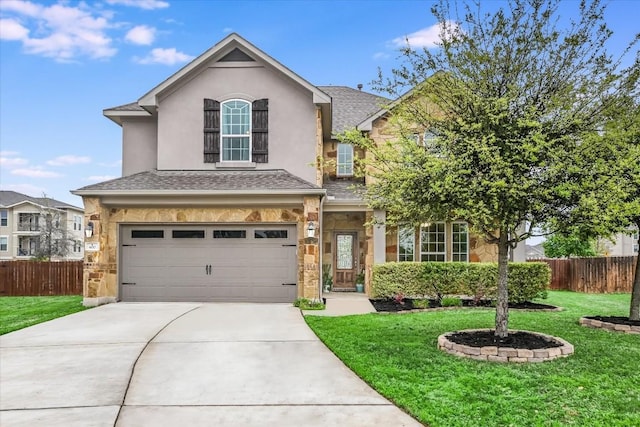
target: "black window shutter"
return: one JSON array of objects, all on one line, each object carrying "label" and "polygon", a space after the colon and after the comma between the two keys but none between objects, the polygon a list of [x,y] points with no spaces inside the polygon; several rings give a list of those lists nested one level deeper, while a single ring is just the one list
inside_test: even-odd
[{"label": "black window shutter", "polygon": [[210,99],[204,99],[204,163],[215,163],[220,161],[220,102]]},{"label": "black window shutter", "polygon": [[260,99],[252,102],[252,161],[256,163],[268,163],[268,99]]}]

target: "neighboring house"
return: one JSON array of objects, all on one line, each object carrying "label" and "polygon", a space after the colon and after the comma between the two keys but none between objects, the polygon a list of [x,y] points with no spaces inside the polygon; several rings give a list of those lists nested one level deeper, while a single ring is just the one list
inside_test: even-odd
[{"label": "neighboring house", "polygon": [[66,256],[52,258],[56,260],[80,260],[84,257],[82,232],[84,213],[83,209],[71,205],[51,198],[36,198],[12,191],[0,191],[0,260],[30,259],[35,256],[40,246],[40,238],[43,231],[43,214],[50,212],[56,216],[57,227],[68,241],[68,252]]},{"label": "neighboring house", "polygon": [[612,239],[600,239],[598,243],[603,249],[604,254],[607,256],[635,256],[639,254],[638,233],[637,228],[633,227],[626,233],[619,233],[614,235]]},{"label": "neighboring house", "polygon": [[385,212],[368,209],[360,194],[367,182],[354,177],[354,158],[365,154],[335,140],[335,135],[349,128],[358,127],[380,141],[387,137],[386,99],[359,90],[338,86],[314,86],[236,34],[231,34],[134,102],[105,110],[103,114],[123,128],[123,177],[81,188],[72,192],[84,198],[85,223],[94,234],[86,239],[84,304],[92,305],[116,301],[228,301],[291,302],[297,297],[317,299],[321,296],[321,266],[330,265],[334,290],[355,290],[355,276],[364,270],[368,292],[372,265],[387,261],[495,261],[496,248],[469,234],[465,222],[437,222],[410,229],[368,225],[373,218],[384,220]]},{"label": "neighboring house", "polygon": [[537,243],[539,244],[531,245],[526,244],[526,258],[527,260],[532,259],[540,259],[545,258],[544,248],[542,243]]}]

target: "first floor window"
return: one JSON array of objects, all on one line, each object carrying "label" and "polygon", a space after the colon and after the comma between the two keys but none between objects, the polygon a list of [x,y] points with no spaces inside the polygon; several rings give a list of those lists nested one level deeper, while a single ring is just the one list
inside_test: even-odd
[{"label": "first floor window", "polygon": [[8,224],[8,211],[6,210],[0,210],[0,226],[7,226]]},{"label": "first floor window", "polygon": [[337,176],[353,176],[353,146],[350,144],[342,144],[338,144],[337,161]]},{"label": "first floor window", "polygon": [[435,261],[442,262],[446,261],[446,249],[445,226],[445,222],[438,222],[436,223],[426,224],[422,226],[420,231],[421,247],[421,261]]},{"label": "first floor window", "polygon": [[0,239],[0,251],[7,251],[8,249],[8,237],[6,236],[1,236]]},{"label": "first floor window", "polygon": [[415,229],[412,227],[400,227],[398,231],[398,261],[402,262],[405,261],[414,261],[415,245]]},{"label": "first floor window", "polygon": [[222,161],[250,161],[251,111],[251,103],[241,100],[231,100],[223,103],[221,108],[222,122],[222,131],[221,135],[222,141]]},{"label": "first floor window", "polygon": [[468,262],[468,252],[469,247],[468,240],[468,227],[466,223],[458,222],[452,223],[452,261]]}]

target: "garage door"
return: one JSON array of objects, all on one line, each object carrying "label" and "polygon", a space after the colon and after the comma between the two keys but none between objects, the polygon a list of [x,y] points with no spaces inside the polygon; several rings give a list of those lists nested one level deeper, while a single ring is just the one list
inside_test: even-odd
[{"label": "garage door", "polygon": [[147,226],[127,225],[121,227],[120,238],[120,295],[122,301],[196,301],[291,302],[296,298],[297,258],[296,252],[297,234],[295,225],[218,226],[214,225]]}]

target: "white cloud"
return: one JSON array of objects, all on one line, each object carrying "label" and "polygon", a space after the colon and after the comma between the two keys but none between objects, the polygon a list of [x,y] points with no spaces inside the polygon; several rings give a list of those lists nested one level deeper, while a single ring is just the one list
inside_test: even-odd
[{"label": "white cloud", "polygon": [[233,30],[234,29],[230,27],[227,27],[223,28],[222,32],[225,33],[231,33]]},{"label": "white cloud", "polygon": [[45,170],[40,167],[29,167],[31,168],[16,169],[12,170],[11,174],[15,175],[28,177],[33,178],[55,178],[63,176],[63,175],[56,172],[49,171]]},{"label": "white cloud", "polygon": [[135,57],[133,60],[141,64],[156,64],[173,65],[177,63],[181,63],[186,62],[194,58],[194,57],[178,51],[174,48],[170,48],[166,49],[162,48],[154,48],[150,53],[150,54],[143,58],[139,58]]},{"label": "white cloud", "polygon": [[[66,2],[45,6],[27,1],[2,0],[0,4],[0,10],[4,15],[3,24],[8,22],[8,27],[2,30],[2,38],[22,41],[25,52],[52,58],[60,62],[69,62],[80,56],[87,56],[93,58],[107,58],[116,54],[117,50],[112,45],[112,39],[107,35],[106,31],[113,26],[109,21],[110,13],[106,11],[92,10],[83,1],[76,7],[69,6]],[[11,13],[18,16],[5,16]]]},{"label": "white cloud", "polygon": [[111,180],[119,177],[115,176],[109,175],[94,175],[86,178],[88,181],[99,182]]},{"label": "white cloud", "polygon": [[169,7],[169,3],[165,1],[159,0],[106,0],[107,3],[113,5],[120,5],[133,7],[137,7],[142,9],[149,10],[165,8]]},{"label": "white cloud", "polygon": [[113,168],[122,166],[122,160],[117,160],[113,162],[106,162],[98,163],[99,166],[107,167],[111,167]]},{"label": "white cloud", "polygon": [[156,29],[145,25],[140,25],[133,28],[126,33],[125,40],[126,40],[134,44],[141,45],[151,45],[155,38]]},{"label": "white cloud", "polygon": [[[402,37],[398,37],[392,40],[392,44],[398,47],[405,47],[408,43],[413,48],[417,48],[421,47],[426,48],[431,48],[436,47],[440,43],[443,26],[439,23],[433,25]],[[448,21],[446,27],[448,32],[460,30],[458,26],[454,21]]]},{"label": "white cloud", "polygon": [[49,166],[64,166],[78,164],[85,164],[91,162],[91,158],[87,156],[63,155],[64,156],[59,156],[53,159],[46,162]]},{"label": "white cloud", "polygon": [[391,56],[390,55],[384,52],[377,52],[371,57],[375,60],[382,60],[387,59]]},{"label": "white cloud", "polygon": [[[13,154],[12,152],[5,152],[0,154],[0,166],[7,168],[13,168],[19,166],[23,166],[28,164],[28,160],[23,158],[13,157],[18,153]],[[1,155],[5,153],[10,153],[14,155]]]},{"label": "white cloud", "polygon": [[26,39],[29,33],[29,30],[23,26],[17,21],[13,19],[0,19],[0,39],[7,40],[21,40]]},{"label": "white cloud", "polygon": [[20,153],[16,151],[10,151],[4,150],[6,151],[0,151],[0,156],[11,157],[16,156]]}]

